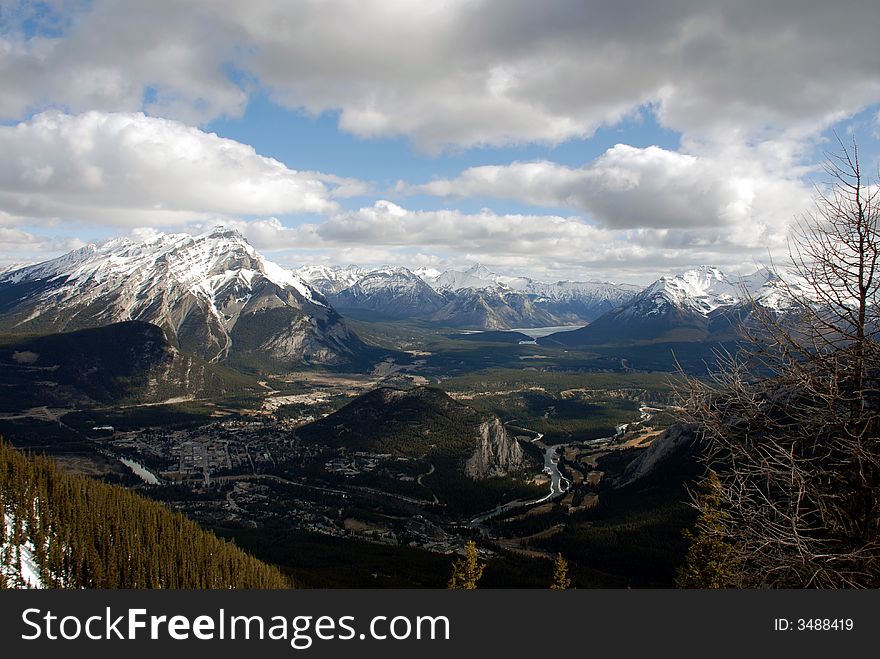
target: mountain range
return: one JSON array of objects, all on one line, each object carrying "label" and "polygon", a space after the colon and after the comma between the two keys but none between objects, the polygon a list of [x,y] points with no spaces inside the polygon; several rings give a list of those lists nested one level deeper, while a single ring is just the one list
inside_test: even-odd
[{"label": "mountain range", "polygon": [[541,282],[529,278],[496,274],[479,263],[467,269],[439,271],[426,269],[413,271],[403,267],[364,269],[353,266],[340,267],[304,266],[295,273],[323,293],[335,308],[342,312],[366,314],[392,319],[415,318],[434,322],[446,326],[467,329],[502,329],[585,324],[627,301],[640,290],[638,286],[597,281],[573,281]]},{"label": "mountain range", "polygon": [[763,268],[746,277],[732,277],[709,265],[672,276],[665,276],[646,287],[590,280],[543,282],[526,277],[498,274],[479,264],[464,270],[449,270],[308,266],[290,271],[264,258],[235,230],[219,228],[200,235],[160,234],[140,242],[122,238],[86,247],[42,263],[0,272],[0,332],[46,335],[139,320],[160,327],[169,345],[204,362],[277,372],[307,365],[359,368],[383,357],[379,350],[364,343],[347,325],[343,315],[363,319],[416,319],[445,327],[480,330],[581,325],[580,329],[552,334],[539,340],[542,344],[569,347],[650,342],[701,342],[731,339],[755,303],[776,312],[787,308],[789,292],[777,275]]},{"label": "mountain range", "polygon": [[552,334],[538,340],[540,344],[572,347],[647,342],[716,342],[736,339],[743,324],[748,322],[755,305],[776,314],[786,312],[791,305],[791,287],[798,288],[797,283],[785,283],[777,274],[763,268],[750,275],[742,277],[729,276],[713,266],[702,266],[675,276],[662,277],[621,305],[580,329]]}]

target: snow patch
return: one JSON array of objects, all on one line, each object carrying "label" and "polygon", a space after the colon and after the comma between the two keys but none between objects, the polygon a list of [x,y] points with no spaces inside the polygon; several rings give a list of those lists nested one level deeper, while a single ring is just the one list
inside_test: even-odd
[{"label": "snow patch", "polygon": [[126,466],[137,476],[146,483],[152,485],[156,485],[160,483],[159,479],[151,472],[138,462],[125,458],[120,458],[120,461]]},{"label": "snow patch", "polygon": [[[32,542],[29,540],[19,546],[19,558],[16,565],[14,560],[11,566],[0,565],[0,569],[7,578],[8,587],[14,588],[45,589],[35,557],[35,548]],[[4,511],[4,521],[6,529],[6,542],[0,546],[0,555],[7,555],[7,552],[12,552],[12,556],[15,556],[16,548],[12,544],[10,538],[14,528],[13,517]]]},{"label": "snow patch", "polygon": [[288,286],[294,288],[298,293],[311,302],[318,305],[327,307],[327,304],[316,297],[312,288],[290,270],[285,269],[278,265],[259,256],[266,278],[280,286]]}]

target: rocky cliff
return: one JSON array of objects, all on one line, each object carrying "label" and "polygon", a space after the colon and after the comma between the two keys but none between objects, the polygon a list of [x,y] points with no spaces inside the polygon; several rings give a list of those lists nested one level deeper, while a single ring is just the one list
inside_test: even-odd
[{"label": "rocky cliff", "polygon": [[526,464],[526,458],[518,441],[508,434],[503,423],[496,417],[480,424],[476,449],[465,465],[465,474],[473,480],[497,476],[505,476],[524,468]]}]

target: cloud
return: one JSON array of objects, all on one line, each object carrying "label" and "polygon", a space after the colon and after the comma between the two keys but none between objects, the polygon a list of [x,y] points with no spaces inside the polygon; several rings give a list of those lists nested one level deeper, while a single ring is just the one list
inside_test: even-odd
[{"label": "cloud", "polygon": [[258,155],[252,147],[169,120],[148,117],[140,113],[105,113],[94,111],[72,116],[49,110],[15,126],[0,126],[0,210],[31,218],[67,218],[117,226],[172,225],[212,216],[331,212],[338,206],[330,197],[364,193],[364,183],[319,173],[293,171],[278,161]]},{"label": "cloud", "polygon": [[[0,32],[0,80],[5,92],[0,98],[0,114],[11,119],[23,118],[31,109],[54,105],[76,113],[92,110],[115,112],[144,110],[194,123],[206,117],[242,114],[249,93],[230,77],[228,66],[236,60],[236,29],[210,17],[208,6],[176,7],[164,0],[130,4],[102,0],[92,3],[80,2],[45,4],[41,12],[7,9],[3,17],[13,26]],[[50,21],[49,29],[40,29],[44,20]]]},{"label": "cloud", "polygon": [[275,218],[236,223],[257,249],[284,253],[280,260],[291,265],[319,262],[368,264],[395,263],[412,267],[424,264],[463,264],[478,261],[517,273],[578,278],[590,275],[609,277],[628,275],[639,280],[653,279],[657,273],[710,262],[736,271],[766,259],[768,246],[784,248],[784,237],[774,233],[756,234],[750,231],[731,231],[723,226],[700,229],[633,229],[622,231],[595,226],[577,218],[551,215],[496,214],[488,210],[470,215],[456,210],[423,211],[407,209],[385,199],[365,208],[337,213],[323,222],[290,227]]},{"label": "cloud", "polygon": [[340,111],[340,127],[362,137],[405,135],[422,149],[562,141],[591,134],[599,125],[614,125],[640,107],[651,107],[663,125],[686,134],[686,141],[739,142],[781,138],[800,139],[880,99],[880,69],[873,47],[880,6],[872,0],[811,4],[807,10],[799,0],[709,0],[705,2],[636,0],[618,6],[599,0],[449,0],[439,3],[375,0],[280,3],[276,0],[120,3],[97,0],[52,21],[62,27],[32,35],[14,26],[0,35],[0,115],[19,120],[31,109],[54,104],[71,110],[146,111],[192,122],[241,113],[254,89],[265,91],[280,104],[309,112]]},{"label": "cloud", "polygon": [[[0,119],[21,124],[0,126],[0,210],[22,219],[3,226],[39,240],[37,228],[64,218],[113,227],[175,227],[221,221],[242,223],[263,249],[285,248],[303,256],[463,258],[527,264],[531,268],[649,269],[670,264],[733,264],[784,246],[785,226],[809,196],[800,181],[821,130],[880,101],[880,72],[874,47],[880,7],[874,0],[811,4],[807,10],[799,0],[630,1],[613,5],[599,0],[449,0],[436,3],[377,0],[306,2],[203,0],[132,3],[69,0],[30,4],[0,0]],[[617,146],[581,168],[544,161],[472,168],[455,178],[427,183],[419,190],[447,198],[488,197],[511,199],[543,208],[532,215],[465,214],[453,210],[422,212],[384,202],[341,213],[339,200],[370,193],[365,183],[324,173],[294,171],[248,147],[187,126],[242,114],[254,93],[297,111],[338,114],[341,129],[364,138],[404,136],[422,151],[534,143],[559,143],[647,112],[681,137],[680,152]],[[273,219],[237,219],[317,212],[327,220],[293,228]]]},{"label": "cloud", "polygon": [[0,272],[7,269],[10,265],[37,262],[51,258],[61,253],[82,247],[84,243],[76,237],[61,237],[38,235],[20,228],[23,219],[0,211],[0,258]]},{"label": "cloud", "polygon": [[809,204],[810,193],[797,178],[783,177],[768,171],[760,161],[733,162],[724,158],[700,157],[662,149],[658,147],[638,148],[618,143],[586,167],[572,168],[546,161],[513,163],[508,165],[471,167],[452,179],[441,179],[415,186],[398,185],[398,191],[450,197],[490,197],[514,200],[537,206],[569,209],[586,213],[606,228],[665,228],[680,229],[724,226],[735,232],[757,227],[781,229]]}]

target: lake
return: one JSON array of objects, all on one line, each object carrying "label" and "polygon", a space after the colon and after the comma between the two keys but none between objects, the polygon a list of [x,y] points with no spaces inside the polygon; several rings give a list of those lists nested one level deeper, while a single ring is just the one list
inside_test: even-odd
[{"label": "lake", "polygon": [[553,326],[545,327],[523,328],[513,328],[509,330],[504,330],[502,331],[519,332],[525,334],[535,339],[547,336],[557,332],[571,331],[582,328],[586,324],[579,324],[581,325],[565,326]]}]

